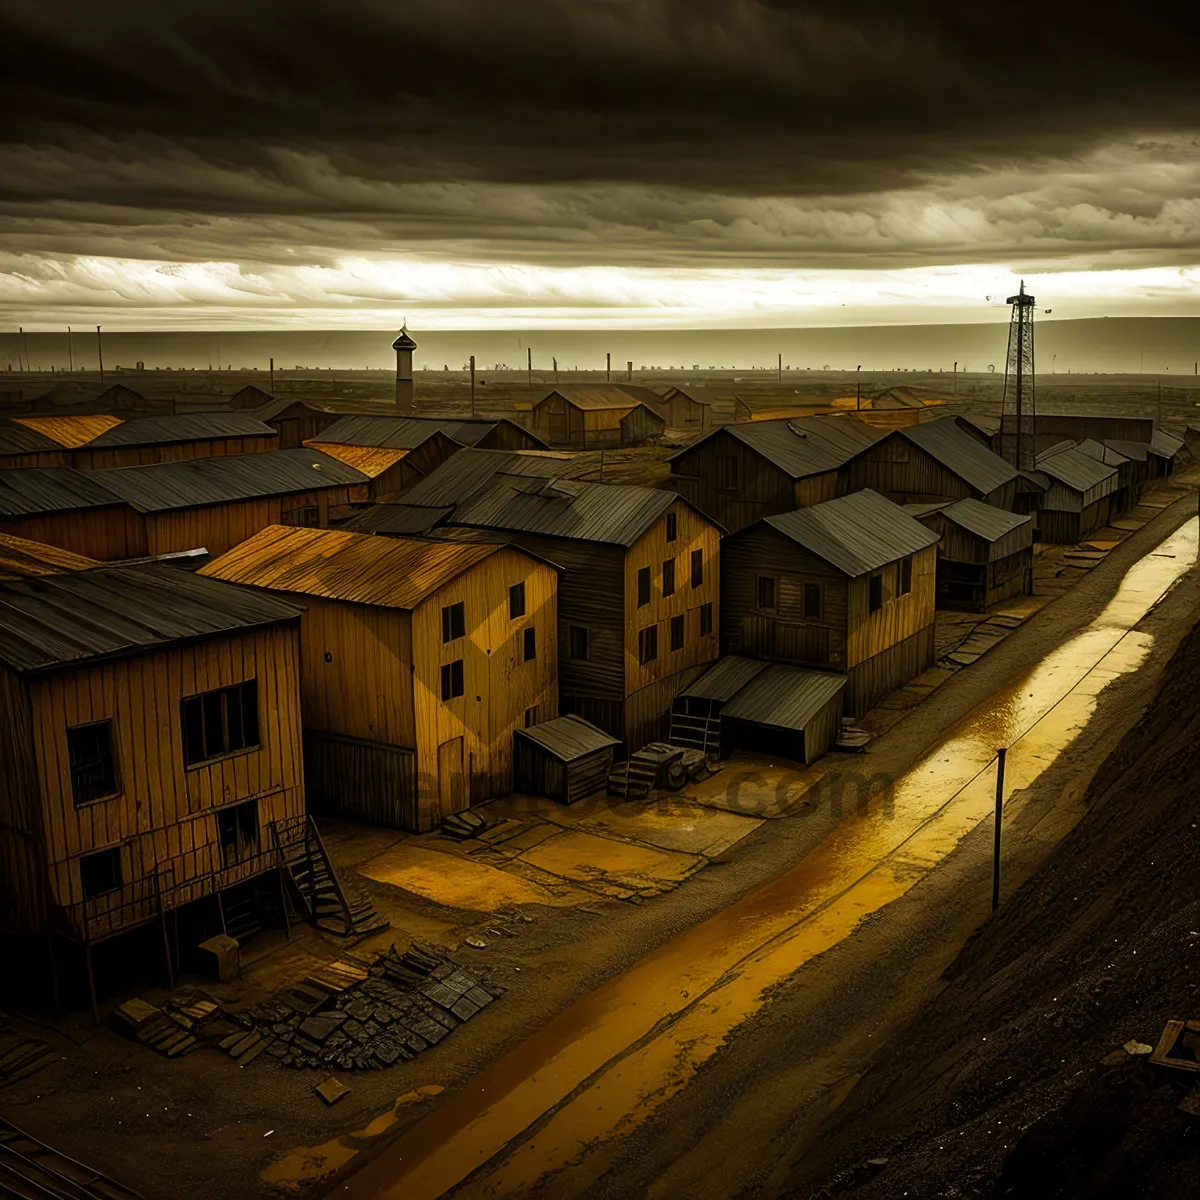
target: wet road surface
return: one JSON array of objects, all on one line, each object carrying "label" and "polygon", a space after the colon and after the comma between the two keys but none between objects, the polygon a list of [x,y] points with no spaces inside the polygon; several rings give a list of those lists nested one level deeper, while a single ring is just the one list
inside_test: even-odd
[{"label": "wet road surface", "polygon": [[1005,795],[1030,786],[1081,733],[1106,685],[1139,667],[1151,649],[1152,637],[1133,628],[1197,561],[1197,521],[1193,518],[1132,567],[1104,611],[1017,682],[980,704],[866,812],[848,820],[792,870],[651,953],[622,975],[582,998],[505,1057],[487,1068],[337,1190],[337,1196],[431,1199],[454,1189],[467,1196],[520,1195],[554,1178],[556,1192],[586,1191],[589,1158],[643,1123],[683,1088],[736,1028],[760,1010],[771,987],[852,934],[859,924],[925,879],[994,809],[996,747],[1009,746]]}]

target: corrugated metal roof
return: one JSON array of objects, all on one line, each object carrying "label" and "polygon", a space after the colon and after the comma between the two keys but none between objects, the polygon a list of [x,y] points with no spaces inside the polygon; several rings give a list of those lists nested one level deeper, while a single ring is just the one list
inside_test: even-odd
[{"label": "corrugated metal roof", "polygon": [[203,413],[138,417],[125,420],[86,443],[87,449],[127,446],[143,446],[231,438],[276,437],[276,431],[248,412],[209,412]]},{"label": "corrugated metal roof", "polygon": [[678,694],[680,698],[727,702],[755,677],[767,668],[768,663],[735,655],[727,655]]},{"label": "corrugated metal roof", "polygon": [[1145,462],[1150,450],[1150,443],[1105,438],[1101,440],[1104,446],[1110,448],[1127,459],[1139,462]]},{"label": "corrugated metal roof", "polygon": [[1108,466],[1119,468],[1125,466],[1130,462],[1130,458],[1106,443],[1090,438],[1085,438],[1078,443],[1077,447],[1079,451]]},{"label": "corrugated metal roof", "polygon": [[541,451],[512,451],[464,449],[442,464],[405,494],[405,503],[425,507],[441,507],[461,504],[490,485],[497,474],[544,478],[565,477],[579,471],[591,469],[591,463],[579,462],[570,454]]},{"label": "corrugated metal roof", "polygon": [[831,701],[846,687],[847,677],[774,662],[747,683],[721,710],[721,717],[792,730],[800,731]]},{"label": "corrugated metal roof", "polygon": [[61,448],[78,448],[87,444],[105,432],[122,424],[122,418],[107,414],[29,417],[16,417],[15,421],[50,438]]},{"label": "corrugated metal roof", "polygon": [[351,532],[393,535],[418,535],[428,533],[454,512],[453,506],[435,508],[393,503],[380,503],[366,509],[345,523],[342,528]]},{"label": "corrugated metal roof", "polygon": [[0,661],[23,673],[157,648],[179,641],[279,623],[299,616],[302,610],[282,601],[165,565],[151,564],[135,566],[105,566],[0,585]]},{"label": "corrugated metal roof", "polygon": [[415,450],[442,430],[444,422],[431,419],[354,414],[344,416],[320,432],[320,440],[325,443],[393,449]]},{"label": "corrugated metal roof", "polygon": [[620,410],[628,411],[645,402],[643,398],[635,396],[621,386],[613,384],[596,384],[592,385],[566,385],[554,388],[539,400],[537,404],[555,395],[560,396],[573,406],[583,411]]},{"label": "corrugated metal roof", "polygon": [[456,509],[453,523],[480,528],[546,535],[626,547],[632,546],[654,520],[680,498],[673,491],[630,485],[614,485],[560,479],[554,480],[497,482],[492,488]]},{"label": "corrugated metal roof", "polygon": [[501,548],[496,544],[435,542],[391,537],[375,537],[351,532],[270,526],[201,569],[201,574],[244,585],[390,608],[412,609],[431,593]]},{"label": "corrugated metal roof", "polygon": [[318,490],[322,488],[367,483],[368,477],[353,467],[309,448],[270,451],[255,455],[217,457],[92,472],[111,491],[142,512],[165,511],[252,498]]},{"label": "corrugated metal roof", "polygon": [[59,452],[63,450],[62,445],[46,435],[19,422],[3,418],[0,422],[0,455],[19,455],[46,452]]},{"label": "corrugated metal roof", "polygon": [[8,469],[0,472],[0,516],[20,516],[122,504],[121,498],[103,486],[100,477],[108,472],[87,472],[65,467]]},{"label": "corrugated metal roof", "polygon": [[963,499],[948,506],[942,511],[942,515],[969,532],[989,542],[998,541],[1023,525],[1028,525],[1032,532],[1032,516],[1008,512],[974,499]]},{"label": "corrugated metal roof", "polygon": [[800,510],[765,518],[763,522],[850,576],[856,577],[933,545],[939,540],[936,534],[904,512],[902,508],[872,490],[868,489]]},{"label": "corrugated metal roof", "polygon": [[61,548],[6,534],[0,532],[0,580],[21,579],[78,570],[86,570],[100,565],[97,561],[74,554]]},{"label": "corrugated metal roof", "polygon": [[725,426],[672,457],[671,461],[690,452],[710,438],[726,434],[734,437],[795,479],[835,470],[878,440],[879,434],[850,414],[827,415],[746,422]]},{"label": "corrugated metal roof", "polygon": [[895,431],[891,436],[903,438],[917,446],[982,494],[986,495],[1013,481],[1017,474],[1016,468],[992,452],[959,426],[953,418],[944,417],[936,420],[923,422]]},{"label": "corrugated metal roof", "polygon": [[1037,469],[1043,473],[1077,491],[1084,492],[1102,485],[1110,478],[1116,487],[1117,470],[1100,462],[1084,453],[1075,446],[1039,454],[1036,459]]},{"label": "corrugated metal roof", "polygon": [[1184,444],[1183,439],[1156,427],[1150,439],[1150,452],[1162,457],[1170,458],[1177,454]]},{"label": "corrugated metal roof", "polygon": [[952,502],[944,500],[940,501],[914,503],[910,502],[901,505],[904,512],[915,519],[919,520],[948,507]]},{"label": "corrugated metal roof", "polygon": [[404,450],[352,445],[330,444],[319,437],[305,441],[304,445],[308,448],[330,456],[362,472],[372,478],[376,478],[406,457],[411,451]]},{"label": "corrugated metal roof", "polygon": [[564,715],[529,728],[515,730],[515,736],[527,738],[562,761],[568,763],[600,750],[621,744],[620,742],[581,717],[574,715]]}]

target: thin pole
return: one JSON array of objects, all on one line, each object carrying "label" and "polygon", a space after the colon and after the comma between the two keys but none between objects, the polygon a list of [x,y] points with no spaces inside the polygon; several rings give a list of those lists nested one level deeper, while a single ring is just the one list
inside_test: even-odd
[{"label": "thin pole", "polygon": [[475,416],[475,407],[476,403],[475,396],[475,383],[476,361],[474,354],[470,355],[470,391],[471,415]]},{"label": "thin pole", "polygon": [[861,364],[856,366],[856,411],[861,411]]},{"label": "thin pole", "polygon": [[957,359],[953,365],[953,394],[956,395],[957,391]]},{"label": "thin pole", "polygon": [[102,354],[101,326],[97,324],[96,329],[98,354],[100,378],[100,382],[103,387],[104,381],[104,370]]},{"label": "thin pole", "polygon": [[1000,748],[997,753],[997,777],[995,809],[992,910],[998,909],[1000,900],[1001,836],[1006,758],[1007,748]]},{"label": "thin pole", "polygon": [[778,354],[777,367],[777,372],[778,382],[782,384],[782,355],[780,351]]},{"label": "thin pole", "polygon": [[20,369],[24,372],[30,370],[29,360],[27,346],[27,340],[24,333],[23,327],[19,325],[19,360],[23,357],[23,365]]},{"label": "thin pole", "polygon": [[528,399],[532,406],[533,383],[532,376],[532,352],[531,347],[527,347],[527,367]]},{"label": "thin pole", "polygon": [[274,360],[272,356],[269,360],[270,382],[270,390],[273,396],[274,394]]},{"label": "thin pole", "polygon": [[69,370],[72,374],[74,369],[73,364],[72,331],[71,326],[68,326],[68,348]]},{"label": "thin pole", "polygon": [[557,360],[554,356],[552,360],[554,377],[554,381],[557,387],[559,381]]},{"label": "thin pole", "polygon": [[610,352],[606,354],[606,381],[611,382],[611,354]]}]

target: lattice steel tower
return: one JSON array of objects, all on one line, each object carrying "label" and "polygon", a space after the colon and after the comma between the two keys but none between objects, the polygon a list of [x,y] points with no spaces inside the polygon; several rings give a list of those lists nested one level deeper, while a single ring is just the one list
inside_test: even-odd
[{"label": "lattice steel tower", "polygon": [[1020,469],[1031,469],[1035,467],[1036,451],[1035,435],[1036,423],[1034,329],[1035,297],[1026,293],[1023,280],[1018,293],[1006,301],[1012,306],[1003,395],[1002,420],[1002,441],[1006,458]]}]

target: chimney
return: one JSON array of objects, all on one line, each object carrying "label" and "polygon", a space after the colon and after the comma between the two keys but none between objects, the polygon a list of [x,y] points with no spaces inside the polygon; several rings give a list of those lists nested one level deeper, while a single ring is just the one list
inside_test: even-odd
[{"label": "chimney", "polygon": [[404,327],[403,328],[393,344],[396,355],[396,367],[395,400],[397,412],[404,414],[412,414],[415,410],[415,400],[412,361],[412,355],[417,345]]}]

